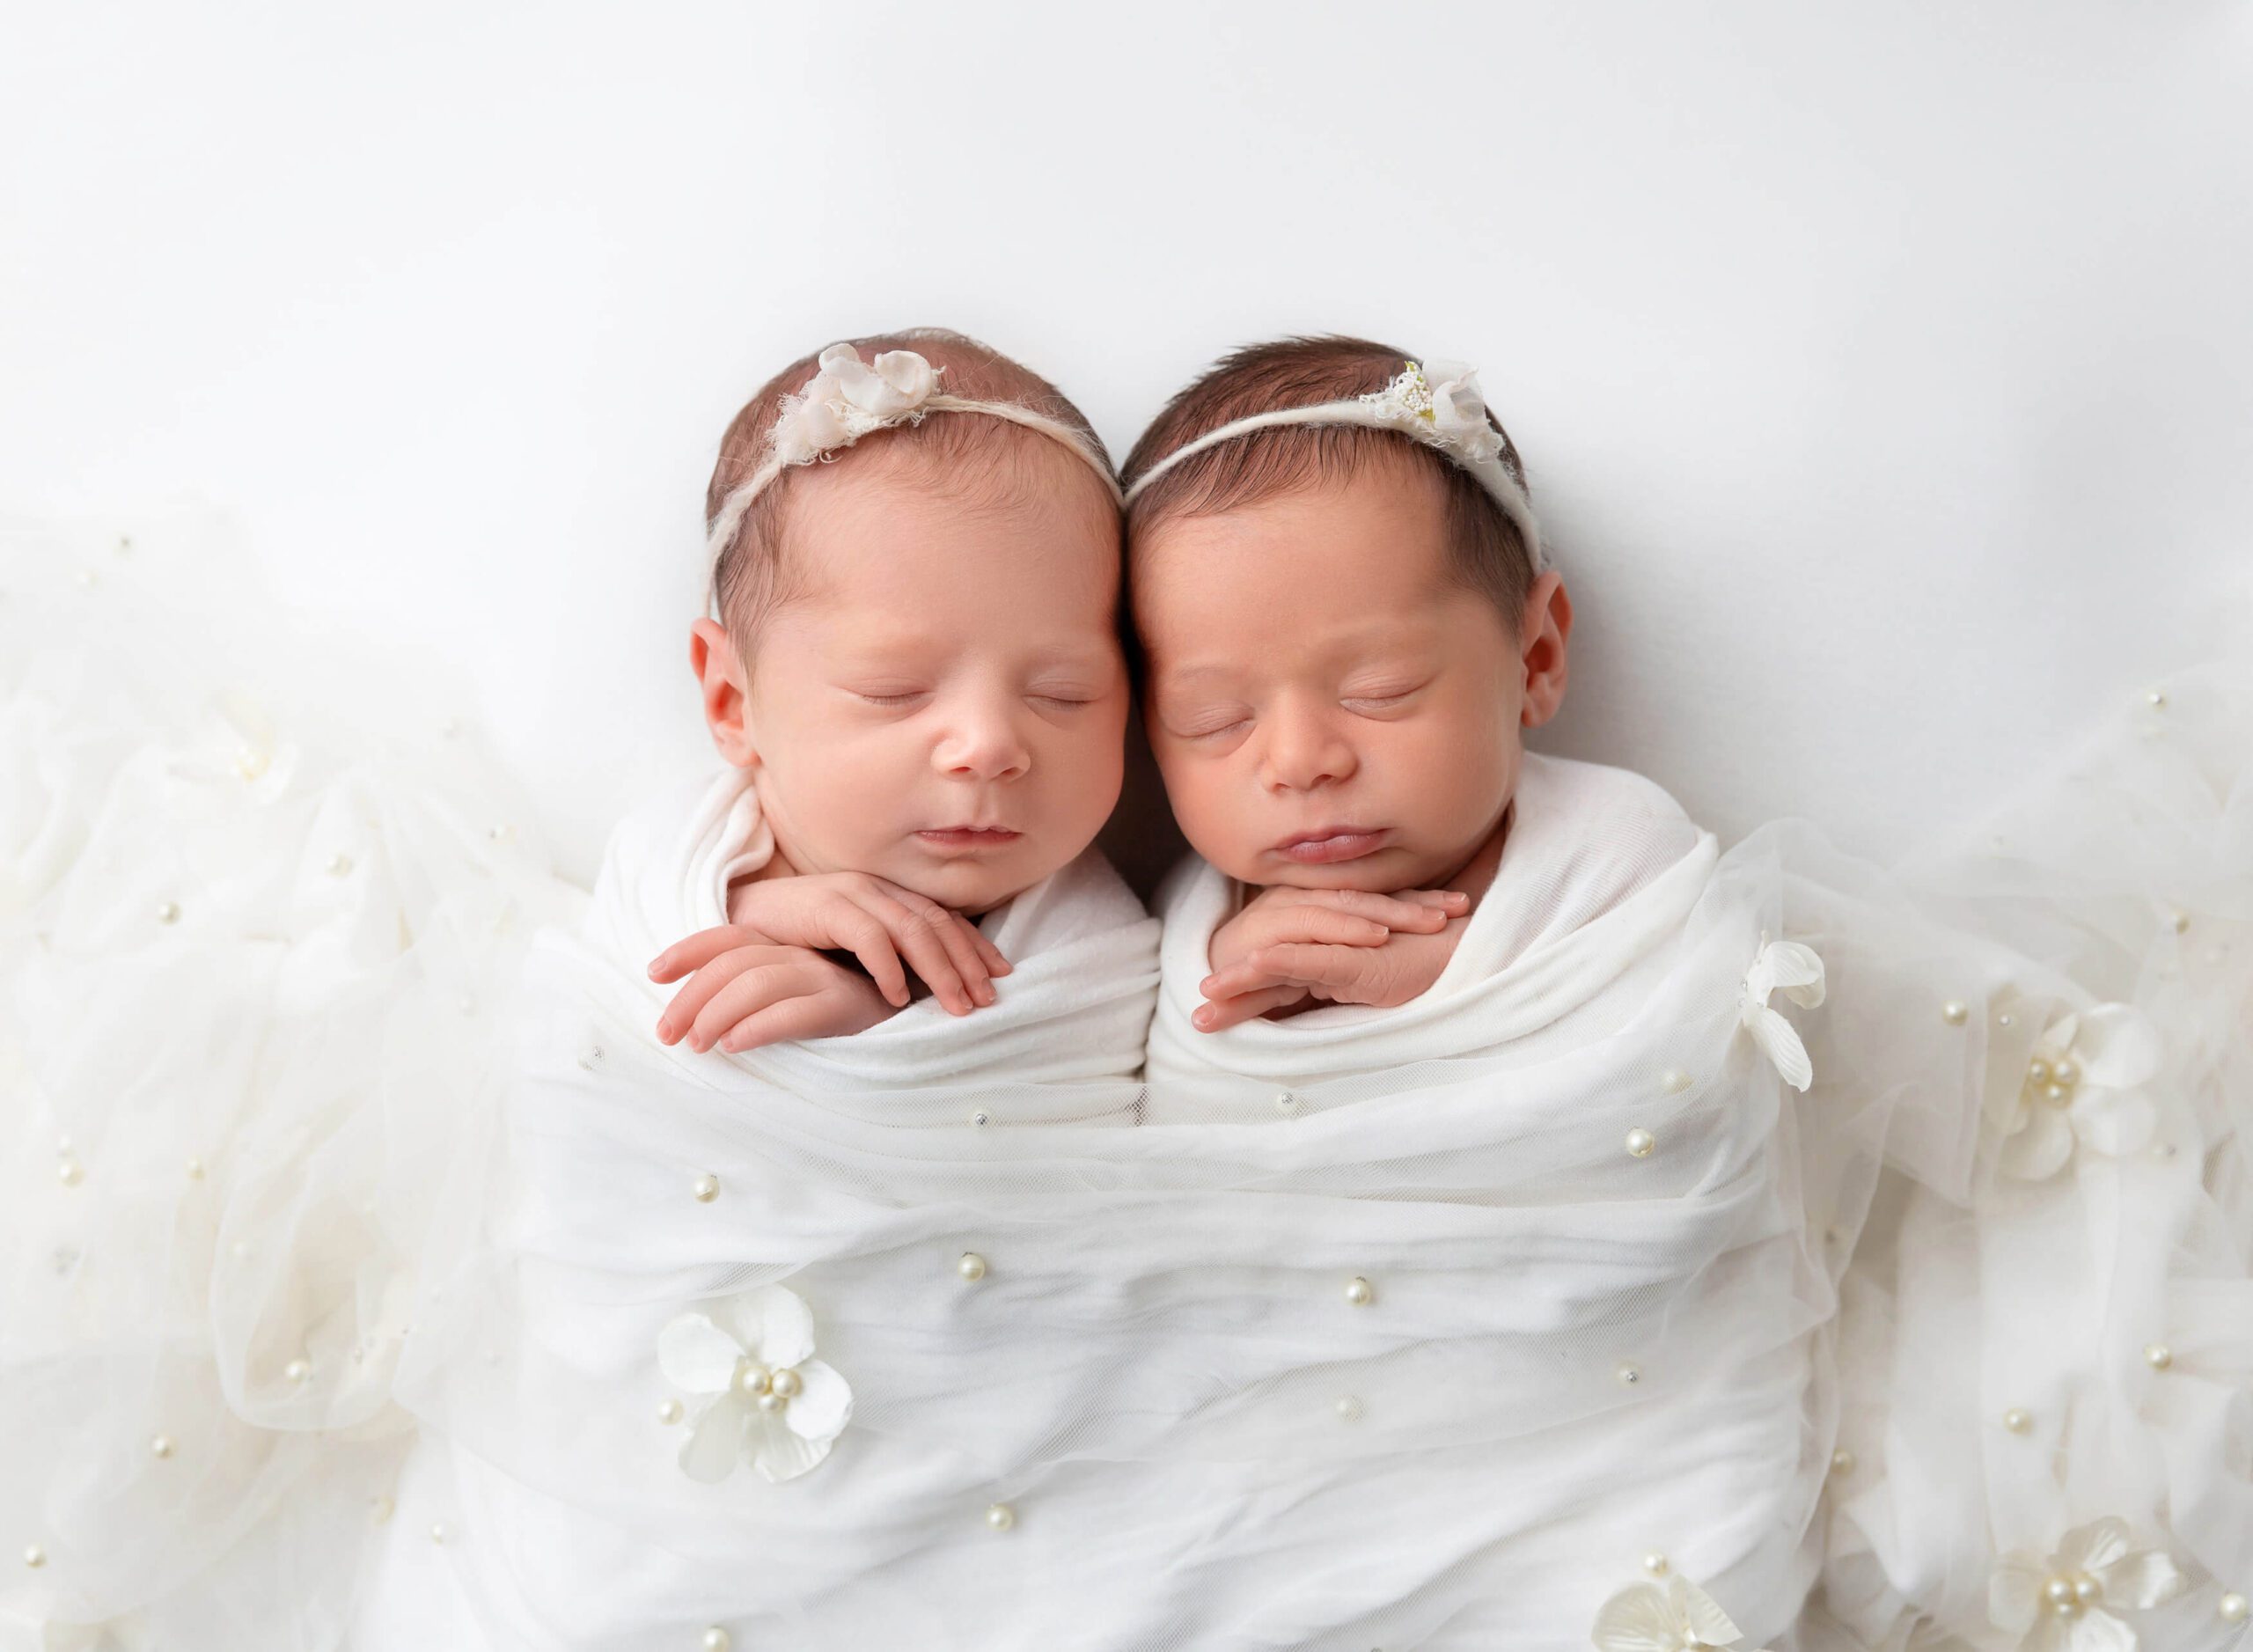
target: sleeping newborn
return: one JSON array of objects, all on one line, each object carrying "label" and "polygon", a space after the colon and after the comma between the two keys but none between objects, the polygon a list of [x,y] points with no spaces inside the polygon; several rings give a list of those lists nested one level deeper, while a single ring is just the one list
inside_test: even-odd
[{"label": "sleeping newborn", "polygon": [[1573,607],[1523,508],[1515,454],[1475,395],[1454,413],[1491,445],[1487,476],[1394,430],[1354,424],[1273,424],[1210,446],[1193,439],[1228,422],[1391,381],[1401,358],[1377,347],[1319,340],[1243,352],[1178,399],[1139,446],[1132,520],[1134,611],[1145,658],[1149,734],[1178,820],[1198,855],[1170,877],[1159,898],[1165,929],[1160,1013],[1151,1036],[1149,1121],[1275,1118],[1275,1090],[1485,1048],[1545,1029],[1573,1041],[1604,1015],[1614,935],[1637,923],[1633,897],[1672,870],[1691,888],[1716,848],[1661,788],[1627,771],[1524,752],[1520,731],[1552,717],[1564,696]]},{"label": "sleeping newborn", "polygon": [[[716,611],[693,626],[690,658],[723,773],[626,821],[609,848],[589,936],[596,950],[679,986],[655,1023],[660,1042],[737,1056],[786,1042],[838,1039],[902,1017],[880,1043],[953,1076],[999,1061],[1017,1078],[1130,1076],[1137,1068],[1155,926],[1091,843],[1119,790],[1127,691],[1116,620],[1119,532],[1115,483],[1084,417],[1025,369],[955,335],[919,334],[828,350],[776,376],[730,426],[709,490]],[[750,1069],[818,1084],[825,1053],[774,1049]]]}]

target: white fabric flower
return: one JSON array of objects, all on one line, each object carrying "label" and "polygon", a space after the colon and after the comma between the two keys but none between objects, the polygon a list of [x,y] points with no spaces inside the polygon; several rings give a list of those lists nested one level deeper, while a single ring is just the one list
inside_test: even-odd
[{"label": "white fabric flower", "polygon": [[2129,1529],[2118,1517],[2107,1516],[2064,1534],[2055,1553],[2044,1560],[2022,1551],[2006,1557],[1991,1580],[1989,1610],[1994,1626],[2020,1634],[2019,1652],[2132,1652],[2140,1644],[2134,1629],[2114,1613],[2125,1610],[2148,1610],[2181,1593],[2189,1582],[2165,1551],[2131,1551]]},{"label": "white fabric flower", "polygon": [[1611,1597],[1598,1610],[1590,1635],[1599,1652],[1692,1652],[1699,1648],[1735,1648],[1743,1634],[1709,1595],[1688,1579],[1675,1575],[1663,1585],[1650,1582],[1636,1583]]},{"label": "white fabric flower", "polygon": [[1786,1083],[1804,1092],[1812,1078],[1812,1063],[1795,1029],[1780,1012],[1768,1006],[1768,996],[1780,988],[1792,1002],[1811,1009],[1823,1003],[1825,995],[1824,966],[1819,956],[1802,943],[1780,941],[1765,943],[1743,980],[1740,1015],[1743,1024],[1775,1066]]},{"label": "white fabric flower", "polygon": [[1383,413],[1395,428],[1428,444],[1457,452],[1474,460],[1498,459],[1503,449],[1502,438],[1489,422],[1483,394],[1477,383],[1475,369],[1455,362],[1411,363],[1383,390],[1361,397],[1361,401]]},{"label": "white fabric flower", "polygon": [[815,1358],[811,1312],[804,1299],[782,1286],[770,1285],[716,1303],[709,1313],[686,1312],[665,1325],[658,1338],[658,1362],[668,1380],[686,1393],[710,1397],[691,1421],[691,1433],[679,1455],[680,1467],[694,1479],[721,1482],[746,1457],[763,1478],[779,1483],[807,1472],[824,1460],[852,1415],[853,1396],[841,1375]]},{"label": "white fabric flower", "polygon": [[797,394],[786,398],[770,437],[775,455],[784,466],[810,463],[876,430],[917,420],[937,388],[938,371],[916,351],[885,351],[865,363],[851,344],[836,343],[821,352],[817,375]]},{"label": "white fabric flower", "polygon": [[2023,1180],[2041,1180],[2056,1174],[2072,1157],[2076,1142],[2113,1157],[2137,1152],[2148,1143],[2156,1124],[2156,1105],[2140,1088],[2159,1071],[2162,1050],[2155,1026],[2142,1012],[2127,1004],[2111,1003],[2063,1017],[2043,1032],[2030,1056],[2025,1076],[2011,1110],[1999,1160],[2003,1172]]}]

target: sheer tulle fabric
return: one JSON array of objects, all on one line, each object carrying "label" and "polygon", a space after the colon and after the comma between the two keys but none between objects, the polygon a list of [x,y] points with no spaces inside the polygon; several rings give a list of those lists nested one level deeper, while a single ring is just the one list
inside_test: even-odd
[{"label": "sheer tulle fabric", "polygon": [[[2090,1578],[2088,1645],[2223,1647],[2225,1594],[2253,1581],[2247,1114],[2253,1043],[2253,698],[2220,671],[2173,678],[1963,848],[1880,870],[1784,821],[1723,852],[1646,794],[1502,908],[1530,933],[1466,961],[1406,1050],[1383,1046],[1384,1017],[1293,1046],[1281,1023],[1200,1074],[1166,1056],[1149,1082],[1023,1062],[1107,1046],[1112,1034],[997,1044],[983,1062],[838,1039],[818,1066],[689,1061],[649,1041],[648,989],[581,898],[539,871],[530,822],[433,709],[348,717],[288,689],[320,681],[201,554],[168,583],[163,547],[44,537],[11,547],[1,619],[6,1215],[0,1216],[0,1645],[694,1647],[717,1627],[738,1647],[1586,1647],[1608,1600],[1640,1582],[1695,1580],[1750,1648],[2066,1645],[2020,1612],[2062,1566]],[[798,1392],[762,1412],[710,1340],[671,1328],[698,1317],[798,1373]],[[1079,1003],[1062,969],[1038,1020],[1115,1027],[1149,956]],[[1749,1000],[1767,981],[1812,1076],[1794,1089]],[[1801,943],[1822,960],[1822,1002],[1788,995],[1782,953]],[[1558,999],[1536,1015],[1491,980],[1532,961]],[[123,672],[84,668],[93,627],[142,639]]]}]

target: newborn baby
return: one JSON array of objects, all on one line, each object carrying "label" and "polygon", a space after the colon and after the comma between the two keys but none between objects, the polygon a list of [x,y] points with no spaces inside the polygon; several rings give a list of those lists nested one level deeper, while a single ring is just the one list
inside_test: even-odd
[{"label": "newborn baby", "polygon": [[[1425,372],[1382,345],[1313,339],[1240,351],[1175,398],[1129,459],[1134,610],[1144,657],[1149,735],[1178,821],[1197,854],[1161,892],[1165,964],[1150,1059],[1152,1120],[1224,1117],[1234,1090],[1267,1118],[1266,1091],[1229,1083],[1229,1073],[1303,1083],[1355,1070],[1373,1026],[1400,1031],[1406,1060],[1457,1053],[1447,1020],[1480,1047],[1500,1041],[1501,976],[1530,967],[1682,857],[1713,846],[1659,787],[1625,771],[1525,753],[1520,733],[1552,717],[1566,691],[1572,604],[1540,545],[1515,452],[1467,378]],[[1323,402],[1368,411],[1369,422],[1305,422],[1292,415]],[[1549,987],[1550,1015],[1575,1008]]]},{"label": "newborn baby", "polygon": [[[1117,627],[1119,529],[1115,482],[1086,420],[1044,379],[958,334],[922,333],[836,346],[775,376],[730,425],[708,491],[716,612],[692,627],[691,661],[723,774],[627,821],[613,845],[598,896],[598,943],[649,963],[653,981],[686,980],[656,1022],[660,1041],[735,1055],[774,1043],[861,1033],[930,993],[923,1020],[994,1005],[1011,958],[1102,936],[1112,978],[1124,984],[1147,967],[1152,926],[1091,842],[1119,794],[1128,691]],[[1105,1071],[1130,1074],[1135,1063],[1123,1041]]]}]

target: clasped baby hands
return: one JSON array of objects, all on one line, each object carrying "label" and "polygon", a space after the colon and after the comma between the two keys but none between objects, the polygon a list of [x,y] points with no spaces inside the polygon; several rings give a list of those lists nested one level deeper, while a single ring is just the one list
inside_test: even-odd
[{"label": "clasped baby hands", "polygon": [[1320,1002],[1395,1007],[1423,993],[1435,982],[1457,947],[1471,907],[1469,895],[1452,890],[1410,890],[1390,895],[1345,889],[1311,889],[1274,885],[1265,889],[1215,931],[1207,954],[1214,971],[1200,983],[1208,1002],[1190,1017],[1199,1031],[1216,1032],[1256,1017],[1309,1008]]},{"label": "clasped baby hands", "polygon": [[[910,1002],[909,967],[950,1014],[960,1016],[996,1001],[993,978],[1010,973],[1011,965],[970,920],[928,898],[871,874],[833,872],[740,883],[730,892],[729,923],[697,932],[665,950],[649,966],[650,979],[664,983],[689,975],[662,1015],[656,1028],[660,1042],[738,1053],[773,1042],[848,1034],[875,1025]],[[833,949],[858,958],[865,975],[824,954]]]}]

